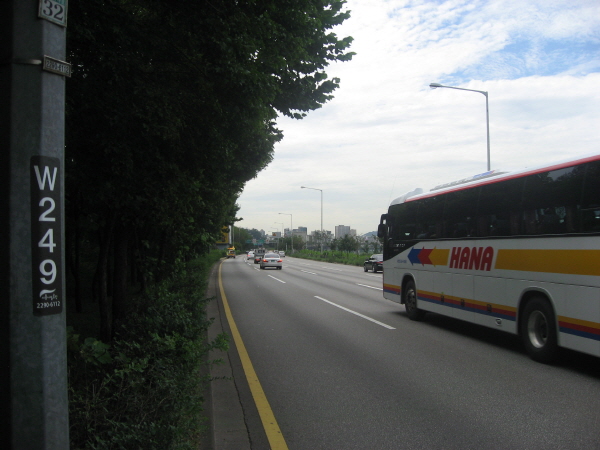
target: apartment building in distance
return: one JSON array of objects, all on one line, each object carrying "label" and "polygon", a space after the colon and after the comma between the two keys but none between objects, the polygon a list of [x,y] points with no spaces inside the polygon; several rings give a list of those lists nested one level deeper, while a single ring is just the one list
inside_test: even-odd
[{"label": "apartment building in distance", "polygon": [[336,239],[340,239],[347,235],[356,236],[356,231],[355,229],[351,229],[350,226],[340,225],[336,226],[335,227],[335,237]]}]

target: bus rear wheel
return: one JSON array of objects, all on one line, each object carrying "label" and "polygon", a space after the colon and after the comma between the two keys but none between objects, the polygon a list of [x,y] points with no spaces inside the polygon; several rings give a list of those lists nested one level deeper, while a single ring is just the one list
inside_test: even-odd
[{"label": "bus rear wheel", "polygon": [[410,320],[419,321],[423,320],[426,312],[417,308],[417,293],[414,281],[410,281],[405,285],[404,298],[404,302],[407,314]]},{"label": "bus rear wheel", "polygon": [[533,360],[543,363],[550,363],[556,360],[558,353],[557,333],[555,317],[552,307],[545,298],[538,296],[528,301],[523,310],[523,316],[520,322],[520,332],[526,351]]}]

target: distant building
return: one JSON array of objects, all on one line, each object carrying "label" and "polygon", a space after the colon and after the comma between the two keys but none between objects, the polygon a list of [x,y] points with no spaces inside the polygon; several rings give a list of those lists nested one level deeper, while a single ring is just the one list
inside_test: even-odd
[{"label": "distant building", "polygon": [[302,242],[306,243],[308,238],[307,227],[297,227],[299,228],[293,230],[293,236],[296,237],[296,236],[301,238],[302,240]]},{"label": "distant building", "polygon": [[336,239],[340,239],[347,235],[351,234],[351,231],[350,226],[340,225],[339,225],[335,227],[335,237]]}]

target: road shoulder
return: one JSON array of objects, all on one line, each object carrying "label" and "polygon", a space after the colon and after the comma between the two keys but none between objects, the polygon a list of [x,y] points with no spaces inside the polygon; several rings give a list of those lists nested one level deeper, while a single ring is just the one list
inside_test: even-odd
[{"label": "road shoulder", "polygon": [[[214,363],[210,365],[210,375],[212,380],[209,384],[207,405],[210,415],[212,446],[212,450],[242,450],[251,449],[250,439],[243,409],[240,400],[240,395],[233,374],[231,363],[231,355],[236,352],[234,344],[230,339],[229,349],[227,353],[220,351],[212,351],[209,355],[209,360],[220,360],[220,363]],[[221,262],[213,266],[209,280],[207,296],[212,299],[207,305],[207,318],[215,318],[208,331],[208,340],[212,341],[225,330],[229,334],[225,316],[222,312],[222,305],[218,288],[218,269]]]}]

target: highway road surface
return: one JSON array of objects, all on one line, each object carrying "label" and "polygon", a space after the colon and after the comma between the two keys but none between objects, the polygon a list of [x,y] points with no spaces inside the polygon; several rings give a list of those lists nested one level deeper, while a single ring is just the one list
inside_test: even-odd
[{"label": "highway road surface", "polygon": [[[565,352],[560,363],[552,366],[535,363],[524,353],[518,337],[430,313],[422,323],[408,320],[403,306],[382,298],[382,274],[365,273],[362,268],[285,257],[282,270],[260,270],[258,266],[240,256],[223,262],[220,268],[221,288],[247,355],[266,400],[257,402],[252,393],[253,380],[247,382],[241,359],[232,367],[250,434],[253,449],[269,449],[269,426],[278,427],[283,443],[281,447],[295,450],[392,449],[570,449],[600,449],[600,359],[574,352]],[[270,410],[273,423],[265,425],[261,420],[265,408]]]}]

